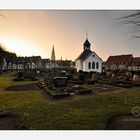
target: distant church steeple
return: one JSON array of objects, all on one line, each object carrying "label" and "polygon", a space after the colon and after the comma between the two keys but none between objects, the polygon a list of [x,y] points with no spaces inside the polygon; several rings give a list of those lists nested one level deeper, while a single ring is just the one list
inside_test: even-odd
[{"label": "distant church steeple", "polygon": [[62,62],[62,55],[60,59]]},{"label": "distant church steeple", "polygon": [[54,45],[52,49],[51,60],[54,61],[55,61],[55,54]]}]

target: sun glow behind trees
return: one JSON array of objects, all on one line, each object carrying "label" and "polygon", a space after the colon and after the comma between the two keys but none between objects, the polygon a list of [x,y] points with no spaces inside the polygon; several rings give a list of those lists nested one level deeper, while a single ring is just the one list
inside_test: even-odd
[{"label": "sun glow behind trees", "polygon": [[35,44],[16,38],[6,37],[0,37],[0,41],[7,50],[11,52],[16,52],[17,55],[22,56],[27,56],[40,55],[45,56],[45,52],[44,52],[39,49],[38,48],[40,47]]}]

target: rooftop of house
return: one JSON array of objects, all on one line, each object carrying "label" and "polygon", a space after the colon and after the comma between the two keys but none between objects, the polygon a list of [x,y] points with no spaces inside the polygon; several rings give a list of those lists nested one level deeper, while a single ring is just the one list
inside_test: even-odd
[{"label": "rooftop of house", "polygon": [[132,58],[133,60],[133,55],[131,54],[127,54],[125,55],[121,55],[109,56],[106,62],[106,64],[119,63],[126,63],[131,62]]},{"label": "rooftop of house", "polygon": [[41,59],[41,62],[44,63],[49,62],[50,61],[49,57],[48,59]]},{"label": "rooftop of house", "polygon": [[136,63],[140,63],[140,57],[133,57],[132,62]]},{"label": "rooftop of house", "polygon": [[35,63],[39,61],[41,61],[41,56],[32,56],[30,57],[26,57],[24,58],[28,61],[31,61]]},{"label": "rooftop of house", "polygon": [[24,63],[24,57],[17,57],[16,60],[17,63],[20,64]]}]

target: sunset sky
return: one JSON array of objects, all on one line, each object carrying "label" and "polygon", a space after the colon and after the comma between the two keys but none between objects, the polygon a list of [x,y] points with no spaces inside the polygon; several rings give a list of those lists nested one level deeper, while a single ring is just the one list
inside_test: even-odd
[{"label": "sunset sky", "polygon": [[39,55],[43,58],[50,58],[53,45],[54,45],[57,60],[61,58],[75,60],[78,55],[83,51],[83,44],[86,38],[86,31],[88,31],[88,38],[91,43],[91,49],[97,53],[103,60],[107,59],[109,55],[127,54],[132,54],[135,56],[140,56],[140,50],[139,48],[140,40],[128,41],[129,35],[125,34],[128,30],[128,26],[123,26],[113,29],[112,26],[115,22],[115,19],[132,13],[135,11],[98,11],[95,10],[91,11],[0,11],[0,43],[4,45],[7,50],[17,53],[17,55],[22,56],[28,56]]}]

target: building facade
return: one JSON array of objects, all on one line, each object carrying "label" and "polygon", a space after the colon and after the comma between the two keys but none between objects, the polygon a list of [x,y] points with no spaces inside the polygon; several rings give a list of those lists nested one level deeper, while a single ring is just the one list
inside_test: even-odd
[{"label": "building facade", "polygon": [[104,64],[105,71],[106,70],[121,70],[136,71],[140,71],[140,57],[133,57],[133,55],[131,54],[124,54],[126,55],[121,55],[109,56],[107,60]]},{"label": "building facade", "polygon": [[128,70],[131,71],[140,71],[140,57],[135,57],[131,60],[131,64],[128,66]]}]

